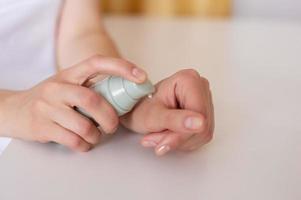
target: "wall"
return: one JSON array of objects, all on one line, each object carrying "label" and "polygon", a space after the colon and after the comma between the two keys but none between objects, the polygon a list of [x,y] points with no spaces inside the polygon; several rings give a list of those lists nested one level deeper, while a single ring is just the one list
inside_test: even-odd
[{"label": "wall", "polygon": [[139,14],[146,15],[169,16],[194,16],[217,17],[226,17],[230,16],[231,12],[232,4],[232,0],[102,0],[104,10],[106,13],[123,14]]},{"label": "wall", "polygon": [[299,0],[234,0],[234,15],[240,17],[253,17],[251,18],[258,17],[271,18],[275,19],[294,20],[301,21],[301,1]]}]

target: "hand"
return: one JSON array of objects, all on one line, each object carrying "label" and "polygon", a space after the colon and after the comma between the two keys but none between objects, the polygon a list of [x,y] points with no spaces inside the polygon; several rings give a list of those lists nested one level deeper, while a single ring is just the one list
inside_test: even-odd
[{"label": "hand", "polygon": [[214,115],[211,94],[208,81],[193,70],[183,70],[162,81],[156,85],[157,91],[150,100],[150,98],[146,98],[137,105],[132,112],[122,118],[122,122],[125,127],[137,132],[147,134],[143,138],[141,142],[143,146],[155,148],[156,155],[163,155],[172,150],[179,149],[188,151],[197,149],[210,141],[213,137],[214,123]]},{"label": "hand", "polygon": [[101,136],[100,132],[91,121],[74,110],[74,106],[82,108],[90,114],[107,134],[115,131],[119,123],[119,119],[115,111],[109,103],[102,97],[91,90],[83,86],[88,80],[101,74],[121,76],[129,80],[139,83],[145,81],[146,77],[145,72],[138,68],[130,62],[120,59],[99,56],[95,56],[83,62],[60,72],[56,75],[44,81],[31,89],[11,94],[1,102],[0,107],[0,135],[9,134],[4,136],[28,140],[38,141],[44,143],[53,141],[78,151],[88,151],[92,147],[99,142]]}]

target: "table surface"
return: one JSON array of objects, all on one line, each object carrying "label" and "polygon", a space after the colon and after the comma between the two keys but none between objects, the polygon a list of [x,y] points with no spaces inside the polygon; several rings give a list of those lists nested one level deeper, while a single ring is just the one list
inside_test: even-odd
[{"label": "table surface", "polygon": [[150,150],[142,148],[138,143],[141,136],[122,129],[112,138],[92,151],[84,154],[72,152],[55,144],[44,145],[24,142],[14,140],[0,158],[0,200],[28,198],[32,200],[49,199],[167,199],[254,200],[297,200],[301,199],[301,125],[300,121],[301,109],[300,103],[301,69],[301,24],[267,21],[263,22],[253,21],[204,21],[189,19],[169,20],[126,18],[109,18],[106,23],[125,56],[147,69],[153,81],[157,81],[182,68],[194,67],[211,81],[216,113],[216,126],[215,137],[212,143],[200,151],[188,154],[178,152],[158,159]]}]

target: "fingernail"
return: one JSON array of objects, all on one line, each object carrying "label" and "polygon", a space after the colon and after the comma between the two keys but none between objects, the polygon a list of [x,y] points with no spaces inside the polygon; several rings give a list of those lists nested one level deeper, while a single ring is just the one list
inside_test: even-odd
[{"label": "fingernail", "polygon": [[185,127],[189,129],[195,129],[193,130],[199,129],[201,128],[203,124],[203,120],[199,118],[194,117],[190,117],[186,119],[185,122]]},{"label": "fingernail", "polygon": [[158,146],[156,145],[158,144],[153,141],[143,141],[142,144],[144,147],[153,147]]},{"label": "fingernail", "polygon": [[132,74],[138,79],[142,81],[144,81],[146,77],[146,76],[145,72],[141,69],[137,68],[135,68],[132,70]]},{"label": "fingernail", "polygon": [[163,145],[161,146],[157,148],[156,147],[156,151],[155,149],[157,155],[159,156],[163,156],[164,155],[171,150],[170,146],[168,145]]}]

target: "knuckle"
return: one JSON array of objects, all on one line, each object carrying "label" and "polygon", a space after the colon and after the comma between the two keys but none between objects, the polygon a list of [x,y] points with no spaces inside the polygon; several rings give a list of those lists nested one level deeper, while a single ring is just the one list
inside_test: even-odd
[{"label": "knuckle", "polygon": [[178,75],[181,77],[187,79],[196,78],[200,78],[199,72],[194,69],[185,69],[180,71],[179,70]]},{"label": "knuckle", "polygon": [[82,121],[84,122],[79,123],[79,131],[80,135],[85,136],[90,136],[88,135],[92,134],[93,126],[91,121],[90,123],[87,119],[87,121]]},{"label": "knuckle", "polygon": [[119,123],[119,121],[118,117],[113,117],[111,118],[110,118],[108,123],[106,124],[105,128],[107,133],[114,133],[118,127]]},{"label": "knuckle", "polygon": [[81,145],[81,139],[79,137],[73,136],[69,138],[69,144],[72,149],[79,149]]},{"label": "knuckle", "polygon": [[97,65],[103,58],[104,57],[98,54],[96,54],[92,56],[87,59],[87,61],[91,66],[92,67]]},{"label": "knuckle", "polygon": [[177,73],[177,77],[182,80],[187,81],[193,81],[193,82],[197,81],[204,85],[208,88],[210,88],[210,84],[209,80],[202,76],[200,76],[199,72],[197,70],[193,69],[185,69],[183,70],[182,70]]},{"label": "knuckle", "polygon": [[200,75],[200,79],[203,84],[208,88],[210,88],[210,85],[209,80],[204,77],[201,77]]},{"label": "knuckle", "polygon": [[83,93],[84,95],[79,96],[80,104],[84,106],[85,107],[89,107],[97,104],[101,102],[98,101],[100,100],[99,96],[95,93],[91,91],[87,91]]},{"label": "knuckle", "polygon": [[119,59],[115,61],[121,62],[119,63],[125,66],[130,68],[135,67],[135,66],[136,65],[131,62],[127,60],[123,59]]}]

